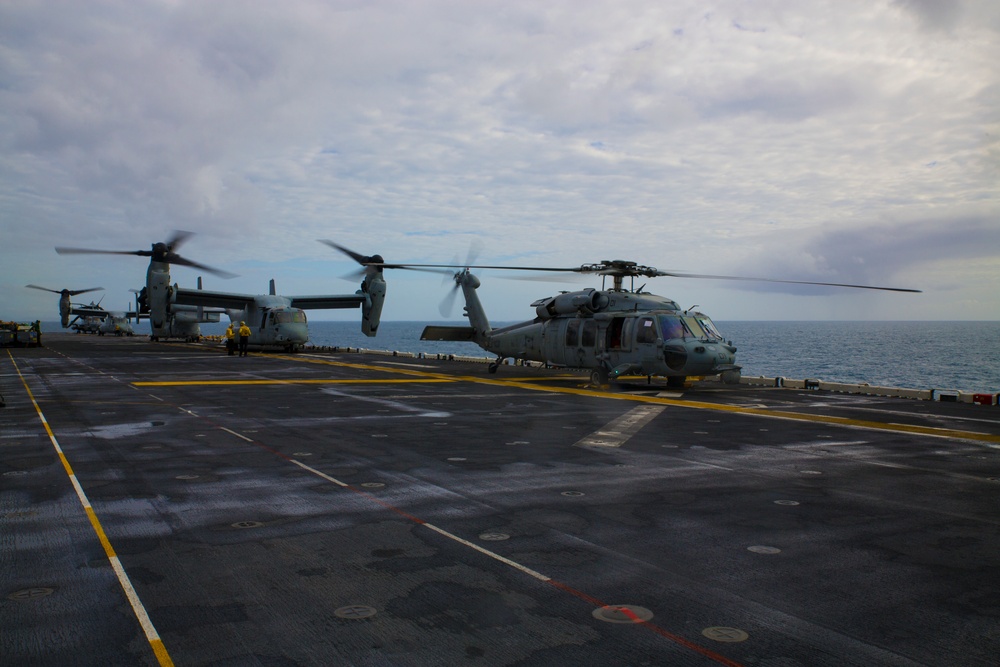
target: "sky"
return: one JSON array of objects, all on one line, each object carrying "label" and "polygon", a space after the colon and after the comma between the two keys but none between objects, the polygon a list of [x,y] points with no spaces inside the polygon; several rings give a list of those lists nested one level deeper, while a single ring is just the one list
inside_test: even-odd
[{"label": "sky", "polygon": [[[672,278],[649,279],[645,289],[700,309],[716,320],[1000,320],[1000,4],[992,0],[671,1],[651,0],[397,0],[29,1],[0,2],[0,320],[56,320],[58,296],[23,286],[78,289],[100,286],[103,307],[123,310],[145,279],[146,258],[114,255],[56,255],[54,246],[141,251],[181,230],[195,233],[178,251],[189,259],[239,275],[225,280],[189,267],[173,266],[172,280],[190,288],[202,274],[207,289],[264,294],[272,277],[281,295],[352,294],[358,287],[354,263],[316,240],[329,239],[363,254],[380,253],[387,262],[511,264],[562,268],[619,258],[667,271],[914,288],[921,294]],[[479,294],[493,321],[531,319],[530,302],[566,290],[600,287],[599,280],[506,280],[521,274],[484,269]],[[384,320],[459,320],[462,310],[438,311],[450,288],[446,276],[390,269]],[[310,311],[310,320],[357,319],[353,311]]]}]

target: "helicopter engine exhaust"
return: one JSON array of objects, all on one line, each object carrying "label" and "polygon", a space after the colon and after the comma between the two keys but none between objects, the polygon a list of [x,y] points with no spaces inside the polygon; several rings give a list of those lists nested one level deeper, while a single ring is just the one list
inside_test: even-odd
[{"label": "helicopter engine exhaust", "polygon": [[608,306],[609,300],[607,294],[598,290],[591,289],[581,292],[574,292],[561,294],[555,297],[549,297],[530,304],[535,307],[539,318],[548,319],[561,315],[577,313],[596,313]]}]

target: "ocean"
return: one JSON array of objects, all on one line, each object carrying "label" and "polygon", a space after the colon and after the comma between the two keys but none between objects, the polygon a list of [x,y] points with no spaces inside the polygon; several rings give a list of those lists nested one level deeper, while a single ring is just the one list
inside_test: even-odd
[{"label": "ocean", "polygon": [[[745,376],[764,376],[926,389],[945,389],[1000,394],[1000,322],[937,321],[933,322],[776,321],[772,322],[721,321],[716,323],[722,334],[738,348],[736,359]],[[367,338],[361,333],[359,321],[313,322],[309,322],[310,344],[318,346],[360,347],[365,349],[481,357],[491,356],[473,343],[420,341],[418,337],[426,324],[463,324],[459,322],[382,322],[377,338]],[[221,334],[226,327],[222,324],[202,325],[204,334]],[[43,331],[59,331],[59,323],[44,323]],[[514,322],[496,322],[495,327]],[[138,330],[149,331],[143,323]]]}]

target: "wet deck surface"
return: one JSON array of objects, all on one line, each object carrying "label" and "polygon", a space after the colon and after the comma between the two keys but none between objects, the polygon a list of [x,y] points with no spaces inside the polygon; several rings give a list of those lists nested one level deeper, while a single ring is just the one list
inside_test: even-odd
[{"label": "wet deck surface", "polygon": [[0,363],[0,522],[0,664],[7,665],[712,665],[995,665],[1000,641],[1000,407],[835,394],[829,392],[705,384],[680,392],[641,383],[611,392],[590,389],[583,375],[509,366],[490,376],[483,365],[349,354],[229,357],[219,348],[46,333],[45,348],[3,350]]}]

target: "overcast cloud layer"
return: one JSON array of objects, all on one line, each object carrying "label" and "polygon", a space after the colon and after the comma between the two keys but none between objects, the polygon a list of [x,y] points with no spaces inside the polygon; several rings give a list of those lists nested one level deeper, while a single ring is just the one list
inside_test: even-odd
[{"label": "overcast cloud layer", "polygon": [[[619,257],[666,270],[919,288],[919,295],[657,278],[647,288],[725,319],[1000,319],[1000,5],[992,0],[665,2],[655,0],[488,2],[128,1],[118,2],[3,2],[0,17],[0,319],[57,319],[57,296],[23,288],[28,282],[57,289],[105,286],[105,307],[123,308],[144,279],[146,260],[133,257],[59,257],[53,245],[135,250],[168,238],[176,228],[197,232],[181,253],[241,275],[230,281],[207,277],[207,287],[263,293],[271,276],[285,294],[352,293],[357,284],[339,279],[353,267],[315,239],[329,238],[364,253],[381,253],[387,261],[446,262],[466,255],[473,240],[481,241],[480,263],[570,266]],[[392,271],[385,318],[435,320],[447,288],[438,277]],[[487,270],[481,294],[494,320],[529,319],[528,302],[572,285],[506,281]],[[198,273],[177,266],[173,280],[191,287]],[[311,319],[356,318],[356,312],[319,311]]]}]

